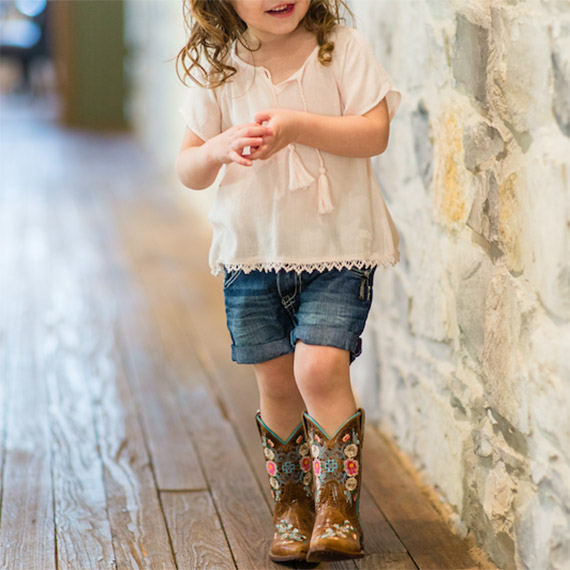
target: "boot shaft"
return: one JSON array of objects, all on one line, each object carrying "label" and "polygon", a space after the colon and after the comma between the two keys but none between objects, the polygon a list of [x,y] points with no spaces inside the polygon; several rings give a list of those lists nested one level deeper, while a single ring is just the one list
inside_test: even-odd
[{"label": "boot shaft", "polygon": [[312,462],[310,452],[310,447],[307,441],[302,423],[294,430],[288,439],[284,441],[271,430],[262,420],[259,413],[255,416],[262,443],[266,469],[273,498],[277,504],[292,493],[296,494],[302,491],[308,498],[313,499],[313,485]]},{"label": "boot shaft", "polygon": [[342,494],[347,506],[357,508],[360,493],[361,453],[363,435],[364,415],[363,409],[359,409],[356,414],[350,417],[330,438],[318,423],[307,414],[303,415],[304,425],[311,451],[315,484],[315,501],[317,505],[325,499],[325,495],[334,495],[330,499],[338,500]]}]

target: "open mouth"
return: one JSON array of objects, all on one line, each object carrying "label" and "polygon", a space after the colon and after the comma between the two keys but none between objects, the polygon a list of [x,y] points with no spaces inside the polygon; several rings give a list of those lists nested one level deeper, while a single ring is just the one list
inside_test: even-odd
[{"label": "open mouth", "polygon": [[295,6],[292,2],[287,4],[283,4],[276,7],[272,9],[267,11],[267,13],[273,16],[281,17],[286,16],[292,13]]}]

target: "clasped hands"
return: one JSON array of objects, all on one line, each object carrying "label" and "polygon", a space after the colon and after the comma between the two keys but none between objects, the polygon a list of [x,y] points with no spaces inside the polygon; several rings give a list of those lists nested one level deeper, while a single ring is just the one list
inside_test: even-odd
[{"label": "clasped hands", "polygon": [[257,113],[254,118],[255,122],[231,127],[219,135],[220,139],[221,161],[225,163],[233,162],[245,166],[252,166],[255,160],[263,160],[269,158],[297,139],[299,130],[300,112],[284,109],[270,109]]}]

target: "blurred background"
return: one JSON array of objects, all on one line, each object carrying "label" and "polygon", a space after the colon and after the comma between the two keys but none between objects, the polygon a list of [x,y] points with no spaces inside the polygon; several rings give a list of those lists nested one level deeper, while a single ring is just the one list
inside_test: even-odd
[{"label": "blurred background", "polygon": [[103,131],[132,131],[152,149],[153,160],[160,169],[170,173],[183,128],[177,110],[183,96],[183,89],[174,72],[174,59],[184,40],[182,17],[182,3],[174,0],[0,0],[0,112],[4,117],[24,114],[50,120],[64,127]]}]

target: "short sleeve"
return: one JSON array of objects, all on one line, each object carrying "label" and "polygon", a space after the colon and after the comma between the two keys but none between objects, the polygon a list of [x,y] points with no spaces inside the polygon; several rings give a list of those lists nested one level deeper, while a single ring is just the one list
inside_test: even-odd
[{"label": "short sleeve", "polygon": [[340,46],[343,57],[340,63],[342,67],[340,77],[339,88],[344,115],[362,115],[374,108],[385,98],[387,103],[389,118],[392,119],[401,101],[401,94],[396,88],[384,68],[379,62],[371,48],[365,39],[352,28],[344,28],[345,36]]},{"label": "short sleeve", "polygon": [[188,88],[186,97],[179,111],[185,120],[187,127],[203,140],[205,141],[221,133],[221,110],[216,97],[215,89],[204,88],[196,85],[193,85]]}]

